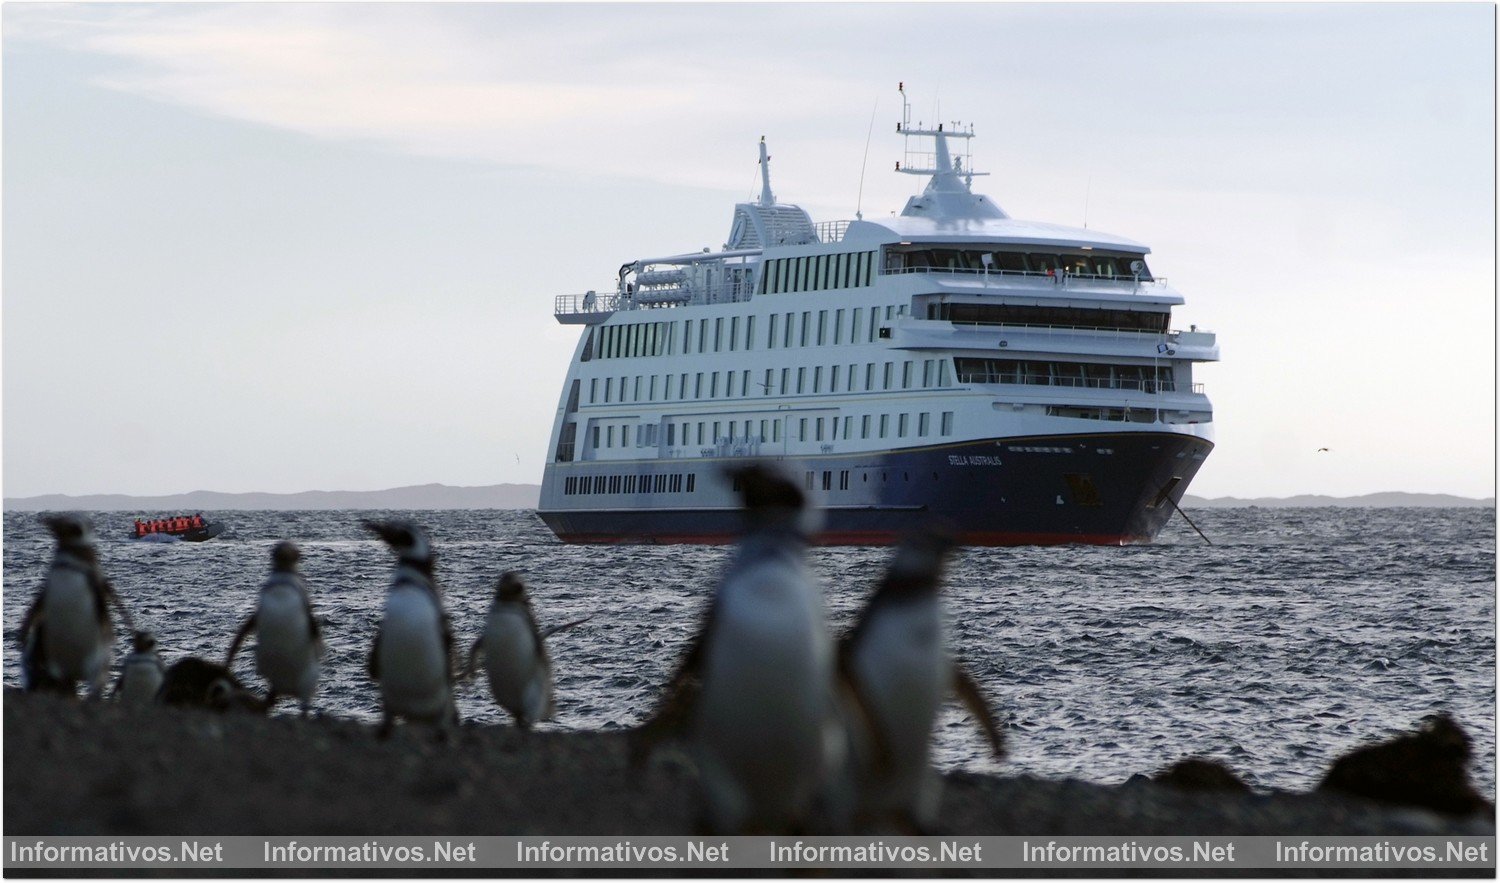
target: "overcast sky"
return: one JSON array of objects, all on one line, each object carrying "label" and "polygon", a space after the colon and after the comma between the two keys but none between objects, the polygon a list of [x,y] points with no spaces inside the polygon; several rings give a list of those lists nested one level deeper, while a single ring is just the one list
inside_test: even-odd
[{"label": "overcast sky", "polygon": [[775,192],[823,221],[853,217],[873,113],[862,205],[867,215],[898,210],[919,180],[889,172],[899,154],[897,81],[906,81],[916,117],[974,122],[977,186],[1017,218],[1087,225],[1149,244],[1153,267],[1188,298],[1172,323],[1217,331],[1224,361],[1197,369],[1215,406],[1218,445],[1191,490],[1210,497],[1401,491],[1493,495],[1495,397],[1494,6],[1484,3],[1444,5],[551,5],[253,4],[69,5],[5,3],[3,15],[3,493],[363,490],[431,482],[465,485],[540,481],[549,428],[578,329],[553,322],[553,295],[609,287],[617,266],[636,257],[722,246],[734,204],[757,192],[756,140],[769,139]]}]

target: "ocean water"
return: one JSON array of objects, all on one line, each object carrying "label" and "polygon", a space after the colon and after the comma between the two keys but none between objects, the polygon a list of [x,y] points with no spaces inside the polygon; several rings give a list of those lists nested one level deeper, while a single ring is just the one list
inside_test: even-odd
[{"label": "ocean water", "polygon": [[[1475,779],[1493,800],[1495,783],[1495,514],[1493,509],[1199,509],[1189,513],[1214,542],[1208,546],[1177,517],[1152,546],[964,549],[951,562],[945,592],[953,650],[981,684],[1008,730],[1011,756],[999,764],[986,755],[978,730],[957,705],[949,708],[937,728],[937,761],[944,767],[1116,783],[1193,754],[1221,759],[1254,785],[1287,789],[1311,788],[1337,754],[1389,735],[1440,709],[1453,713],[1476,739]],[[633,725],[648,711],[696,623],[731,549],[687,546],[570,546],[559,543],[530,511],[426,511],[402,514],[429,528],[439,554],[438,578],[462,646],[477,637],[498,574],[515,569],[528,581],[543,626],[590,615],[588,623],[549,640],[557,681],[558,730],[616,729]],[[360,526],[361,519],[396,513],[290,511],[209,513],[229,526],[226,535],[204,544],[146,544],[127,539],[133,514],[94,513],[102,565],[138,621],[156,632],[167,663],[189,653],[219,660],[254,602],[276,540],[295,540],[330,647],[317,706],[327,713],[374,721],[378,697],[363,668],[394,562],[391,553]],[[33,512],[4,515],[4,683],[19,684],[15,631],[51,555],[51,540]],[[890,549],[817,548],[809,556],[825,590],[831,628],[848,628],[883,568]],[[482,677],[459,687],[461,715],[483,722],[509,721],[489,700]],[[235,670],[256,687],[252,653],[241,653]]]}]

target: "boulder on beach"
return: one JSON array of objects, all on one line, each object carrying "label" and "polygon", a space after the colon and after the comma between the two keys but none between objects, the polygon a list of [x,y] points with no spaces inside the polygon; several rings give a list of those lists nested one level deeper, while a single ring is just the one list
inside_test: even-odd
[{"label": "boulder on beach", "polygon": [[1251,788],[1226,765],[1216,760],[1194,757],[1190,757],[1177,762],[1151,778],[1156,783],[1181,790],[1198,791],[1218,791],[1250,794]]}]

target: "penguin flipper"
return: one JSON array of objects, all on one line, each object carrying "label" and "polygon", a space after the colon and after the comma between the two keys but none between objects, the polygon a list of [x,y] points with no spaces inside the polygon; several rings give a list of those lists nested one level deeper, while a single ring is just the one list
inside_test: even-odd
[{"label": "penguin flipper", "polygon": [[377,629],[368,659],[367,664],[367,671],[370,678],[375,681],[380,681],[379,651],[380,649],[382,636],[381,631]]},{"label": "penguin flipper", "polygon": [[33,628],[39,627],[43,617],[42,610],[43,591],[39,590],[36,596],[24,615],[16,633],[18,642],[24,654],[29,644]]},{"label": "penguin flipper", "polygon": [[440,620],[446,664],[447,677],[450,685],[458,679],[457,659],[455,652],[455,639],[452,628],[451,620],[446,611],[442,611]]},{"label": "penguin flipper", "polygon": [[21,651],[22,689],[28,692],[49,691],[55,690],[61,692],[63,685],[52,677],[47,671],[43,648],[45,631],[45,616],[39,612],[40,598],[28,613],[25,624],[21,632]]},{"label": "penguin flipper", "polygon": [[953,666],[953,688],[957,696],[975,717],[988,740],[994,756],[998,759],[1006,757],[1005,738],[976,682],[968,672],[955,662]]},{"label": "penguin flipper", "polygon": [[567,623],[548,627],[540,632],[540,637],[544,639],[558,633],[566,631],[587,622],[593,618],[593,614]]},{"label": "penguin flipper", "polygon": [[317,618],[313,614],[310,603],[304,595],[304,603],[310,636],[314,643],[322,644],[321,626]]},{"label": "penguin flipper", "polygon": [[888,736],[875,710],[861,686],[853,666],[853,653],[856,634],[851,634],[837,647],[835,689],[839,694],[848,699],[847,706],[855,711],[859,723],[869,737],[872,756],[869,763],[872,770],[882,777],[894,770],[894,755]]},{"label": "penguin flipper", "polygon": [[642,766],[658,744],[683,731],[687,727],[688,716],[701,688],[701,668],[709,633],[714,621],[715,607],[711,604],[700,629],[691,641],[673,674],[663,689],[661,697],[649,718],[635,729],[630,740],[630,764],[636,767]]},{"label": "penguin flipper", "polygon": [[475,640],[470,649],[467,661],[460,676],[460,681],[466,681],[473,677],[476,672],[479,663],[479,659],[483,652],[483,646],[484,636],[482,635]]},{"label": "penguin flipper", "polygon": [[115,591],[115,584],[110,581],[96,568],[89,576],[89,582],[94,588],[94,595],[99,606],[99,629],[104,635],[104,640],[108,642],[114,639],[114,626],[109,619],[109,612],[104,606],[107,602],[120,615],[120,619],[131,632],[135,631],[135,619],[125,607],[125,602],[120,600],[120,594]]},{"label": "penguin flipper", "polygon": [[235,657],[243,641],[255,627],[257,617],[257,613],[252,613],[243,623],[237,632],[228,650],[223,664],[226,669],[231,668]]}]

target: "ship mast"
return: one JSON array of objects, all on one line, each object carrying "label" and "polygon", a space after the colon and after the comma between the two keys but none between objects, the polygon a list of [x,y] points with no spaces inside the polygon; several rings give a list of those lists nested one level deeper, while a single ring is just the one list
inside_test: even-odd
[{"label": "ship mast", "polygon": [[[904,136],[905,160],[896,164],[896,171],[903,174],[924,175],[930,178],[921,196],[912,198],[903,214],[920,214],[950,218],[1004,218],[1009,216],[985,196],[975,196],[972,192],[972,178],[989,174],[973,171],[970,143],[974,136],[972,123],[966,127],[956,122],[946,125],[940,122],[933,128],[926,128],[919,120],[914,128],[911,121],[911,106],[902,82],[898,86],[903,106],[903,119],[897,125],[897,132]],[[912,148],[914,138],[933,138],[933,149],[929,151]],[[947,139],[962,139],[962,153],[955,154]]]},{"label": "ship mast", "polygon": [[762,182],[763,186],[759,200],[759,206],[771,206],[776,203],[770,186],[769,165],[769,157],[764,134],[762,134],[759,145],[759,162],[761,169]]}]

